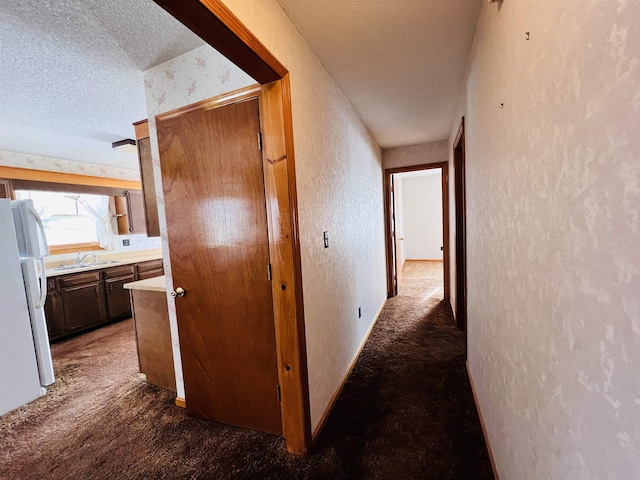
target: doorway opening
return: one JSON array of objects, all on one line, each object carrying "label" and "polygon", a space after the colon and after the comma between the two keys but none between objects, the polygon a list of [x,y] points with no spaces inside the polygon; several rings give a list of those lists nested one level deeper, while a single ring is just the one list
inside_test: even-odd
[{"label": "doorway opening", "polygon": [[454,172],[455,214],[456,284],[455,316],[458,328],[466,330],[467,316],[466,268],[466,205],[465,182],[465,126],[463,117],[453,145]]},{"label": "doorway opening", "polygon": [[385,214],[387,249],[387,278],[389,298],[401,294],[419,295],[425,299],[436,297],[449,300],[448,189],[448,166],[446,162],[391,169],[385,169]]}]

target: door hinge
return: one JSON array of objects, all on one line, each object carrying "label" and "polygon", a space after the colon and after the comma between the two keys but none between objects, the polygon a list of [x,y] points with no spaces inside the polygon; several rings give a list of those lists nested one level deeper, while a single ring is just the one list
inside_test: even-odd
[{"label": "door hinge", "polygon": [[280,404],[281,400],[281,389],[279,385],[277,385],[276,388],[277,398],[277,400]]},{"label": "door hinge", "polygon": [[268,264],[268,280],[271,281],[272,281],[272,269],[271,264]]},{"label": "door hinge", "polygon": [[261,152],[263,147],[262,140],[262,136],[261,132],[258,132],[258,147]]}]

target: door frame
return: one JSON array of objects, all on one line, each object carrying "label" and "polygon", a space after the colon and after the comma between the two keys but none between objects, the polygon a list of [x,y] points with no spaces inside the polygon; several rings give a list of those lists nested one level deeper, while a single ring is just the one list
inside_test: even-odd
[{"label": "door frame", "polygon": [[466,255],[466,197],[465,174],[465,124],[463,116],[453,144],[454,191],[455,201],[455,218],[456,234],[455,238],[456,258],[456,323],[458,328],[466,331],[467,320]]},{"label": "door frame", "polygon": [[442,207],[443,245],[443,265],[444,287],[444,300],[450,301],[450,276],[449,253],[449,195],[448,162],[438,162],[436,163],[424,164],[412,166],[384,169],[384,176],[385,234],[387,271],[387,296],[390,298],[397,295],[394,283],[394,262],[392,222],[392,214],[393,210],[391,186],[391,177],[393,174],[440,168],[442,172],[441,179]]},{"label": "door frame", "polygon": [[234,14],[220,0],[154,0],[157,4],[261,84],[259,96],[265,172],[265,191],[267,202],[267,219],[272,270],[272,289],[279,379],[281,392],[282,430],[288,452],[305,456],[312,445],[309,392],[301,272],[300,242],[299,235],[290,83],[289,72]]}]

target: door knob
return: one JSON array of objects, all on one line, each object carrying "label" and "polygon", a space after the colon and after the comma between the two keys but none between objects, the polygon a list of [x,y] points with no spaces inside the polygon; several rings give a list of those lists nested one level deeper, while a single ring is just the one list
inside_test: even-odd
[{"label": "door knob", "polygon": [[185,296],[186,292],[182,287],[178,287],[173,291],[171,292],[171,296],[175,298],[177,297],[181,297]]}]

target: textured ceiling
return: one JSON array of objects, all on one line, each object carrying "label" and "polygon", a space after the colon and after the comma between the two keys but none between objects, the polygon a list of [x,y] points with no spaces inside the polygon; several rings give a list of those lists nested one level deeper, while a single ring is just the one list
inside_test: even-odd
[{"label": "textured ceiling", "polygon": [[23,0],[19,2],[0,1],[0,149],[136,169],[137,160],[135,155],[113,151],[111,142],[133,136],[132,122],[147,118],[142,71],[199,46],[205,43],[150,0],[65,0],[46,2],[39,0]]},{"label": "textured ceiling", "polygon": [[480,7],[479,0],[278,0],[344,93],[351,102],[380,145],[386,148],[446,139],[452,122],[457,99],[461,88],[467,60]]}]

